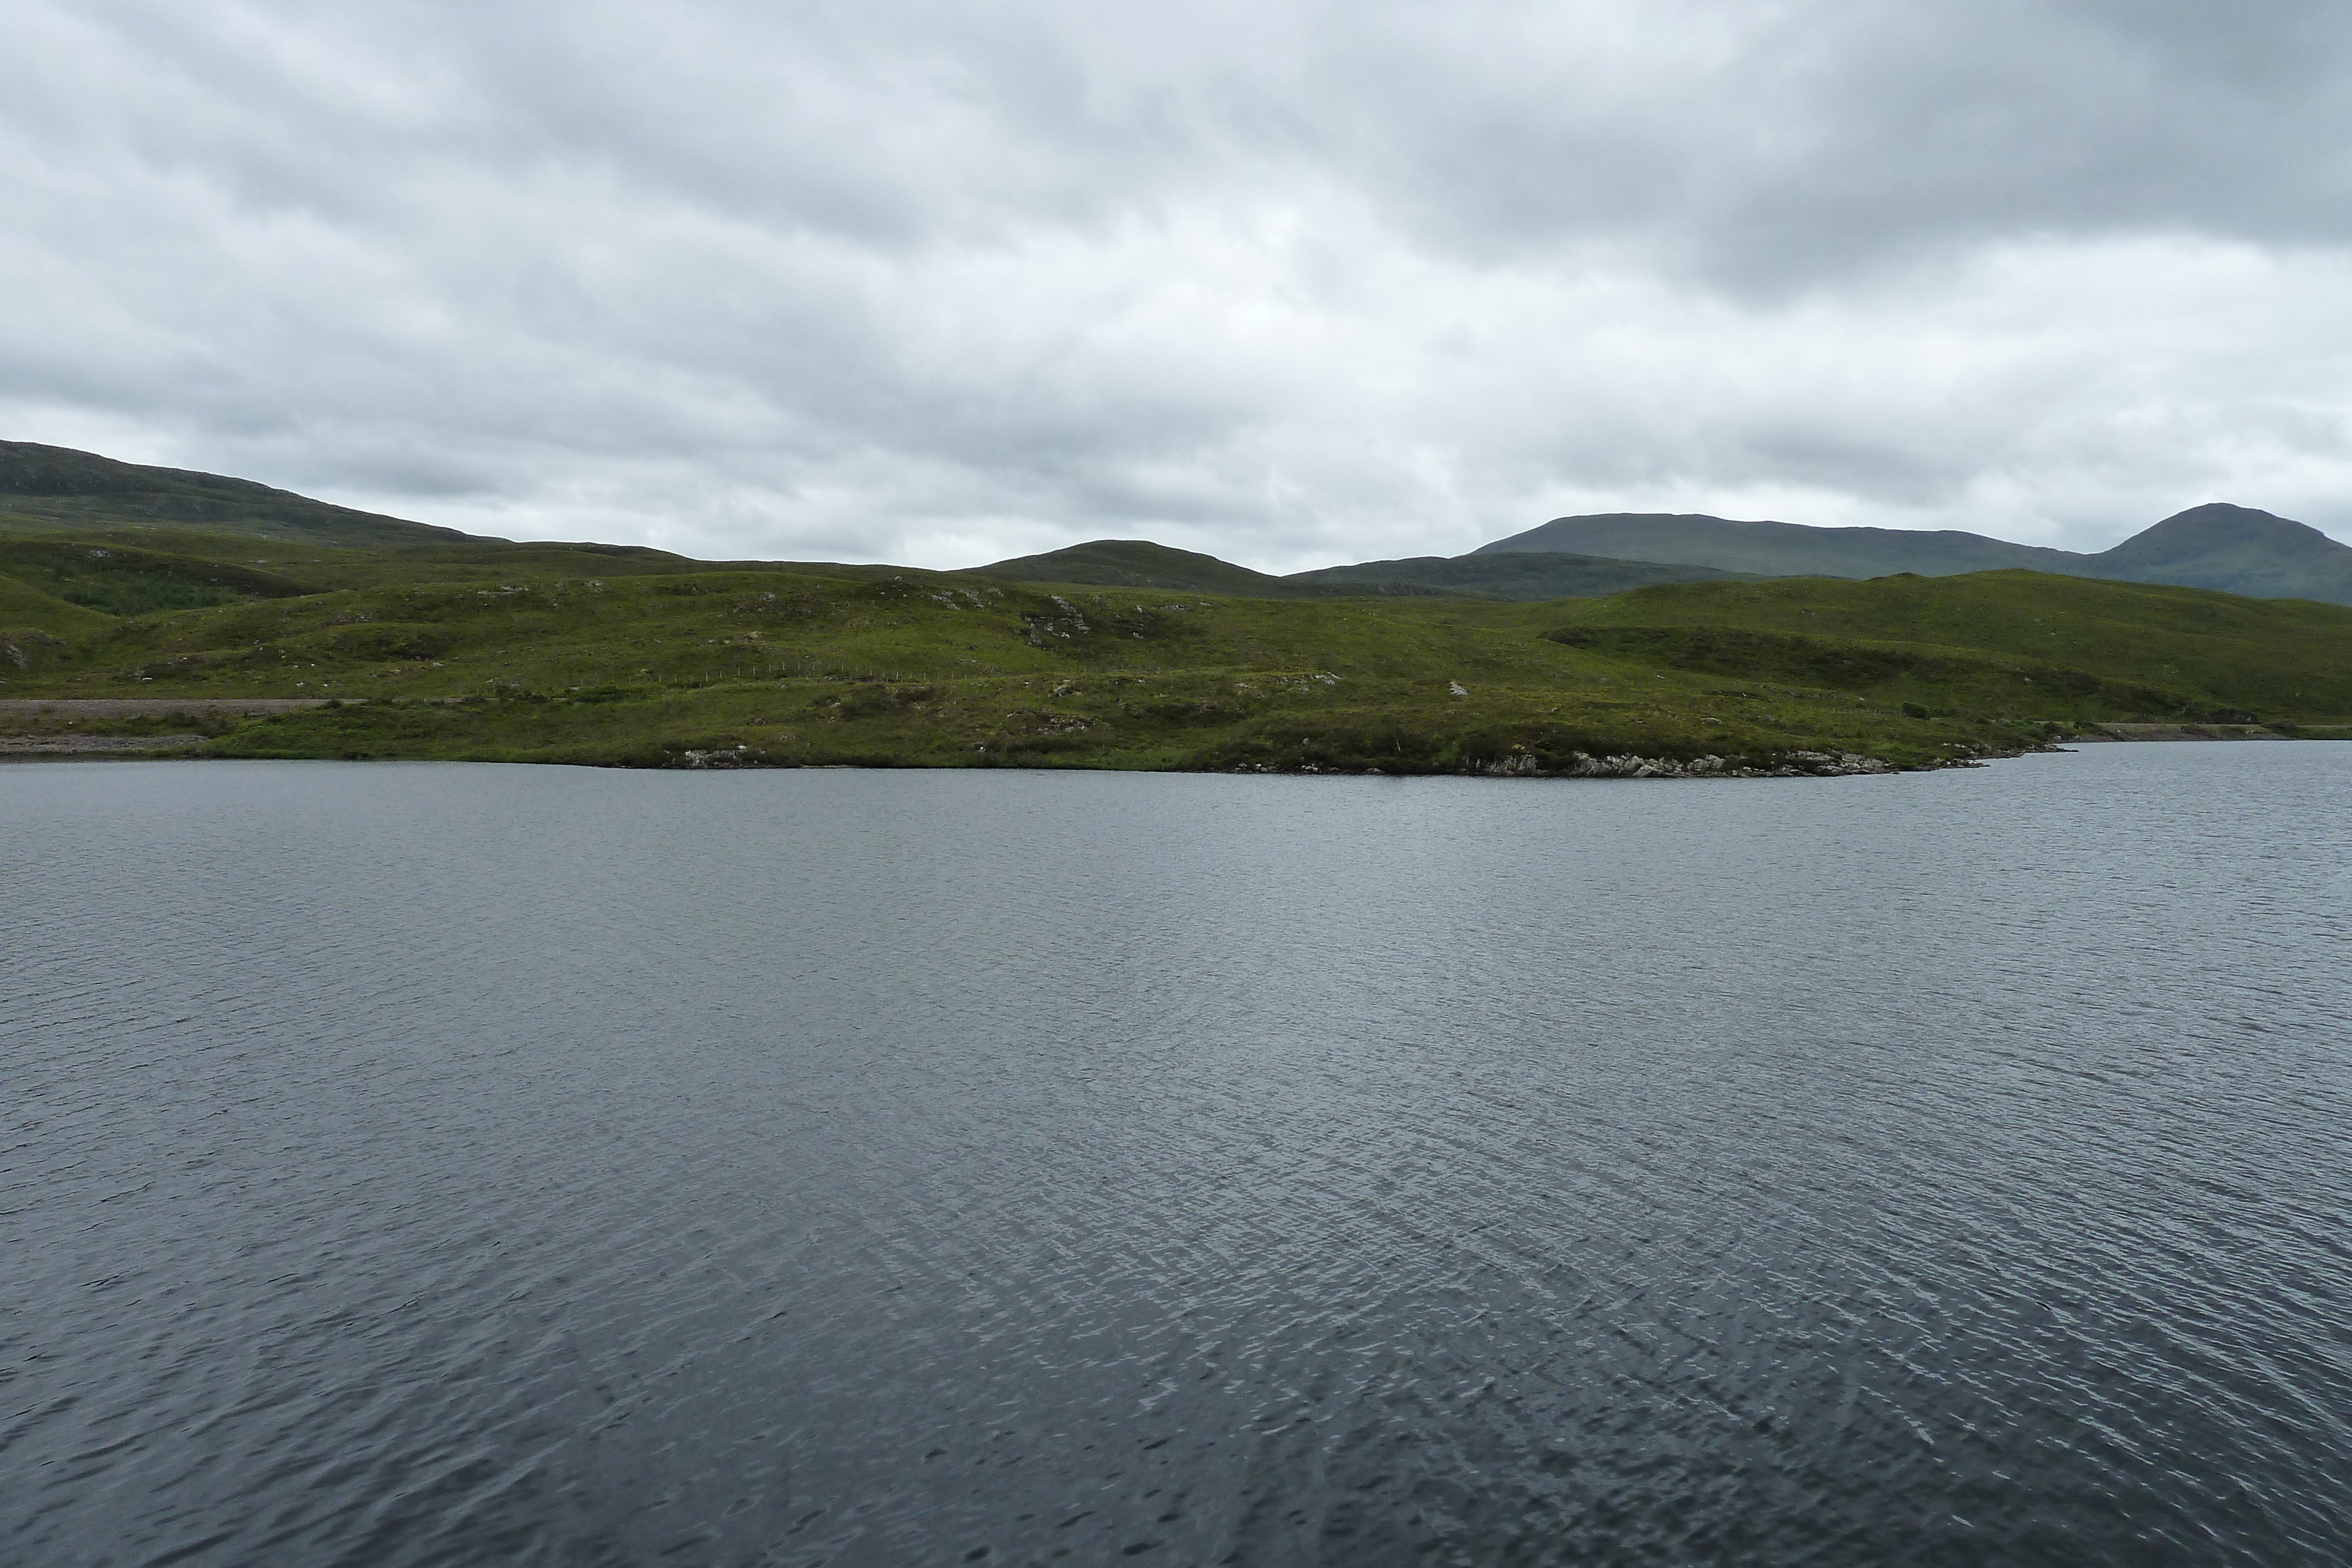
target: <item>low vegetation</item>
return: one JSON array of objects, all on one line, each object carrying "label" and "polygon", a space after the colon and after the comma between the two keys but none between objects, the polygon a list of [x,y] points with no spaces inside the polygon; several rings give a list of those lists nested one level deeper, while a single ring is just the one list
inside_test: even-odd
[{"label": "low vegetation", "polygon": [[[74,721],[80,730],[204,737],[183,747],[213,756],[464,758],[693,767],[866,765],[1595,774],[1860,771],[1948,765],[2035,747],[2091,723],[2208,720],[2322,725],[2352,716],[2352,609],[2004,571],[1940,579],[1734,580],[1652,586],[1602,599],[1534,603],[1427,596],[1274,598],[1015,580],[886,569],[688,562],[653,551],[477,541],[287,546],[243,537],[148,531],[138,547],[23,536],[0,555],[0,697],[184,700],[188,712]],[[244,716],[200,705],[266,697],[319,700],[302,711]]]},{"label": "low vegetation", "polygon": [[[167,753],[254,757],[473,758],[690,767],[837,764],[1619,774],[1866,771],[1948,765],[2036,747],[2094,725],[2249,724],[2333,735],[2352,720],[2352,608],[2011,570],[1936,577],[1745,579],[1714,568],[1491,549],[1458,559],[1377,562],[1281,579],[1146,541],[1101,541],[961,575],[824,563],[702,562],[646,548],[491,540],[331,506],[244,481],[124,464],[57,448],[0,442],[0,728],[39,735],[141,739]],[[2200,508],[2143,537],[2174,554],[2253,536],[2235,508]],[[111,701],[49,711],[58,697]]]}]

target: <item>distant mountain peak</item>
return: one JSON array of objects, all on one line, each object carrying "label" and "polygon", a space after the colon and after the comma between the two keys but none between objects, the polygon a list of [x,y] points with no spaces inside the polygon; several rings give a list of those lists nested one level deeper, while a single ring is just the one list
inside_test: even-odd
[{"label": "distant mountain peak", "polygon": [[1937,576],[2005,567],[2063,572],[2081,559],[2064,551],[2021,545],[1954,530],[1927,531],[1852,527],[1821,528],[1772,520],[1733,520],[1700,514],[1610,513],[1559,517],[1532,529],[1483,545],[1474,554],[1552,551],[1696,566],[1773,576],[1812,575],[1864,578],[1911,570]]},{"label": "distant mountain peak", "polygon": [[2093,559],[2110,565],[2128,561],[2154,562],[2178,559],[2233,544],[2252,543],[2298,552],[2347,549],[2315,528],[2259,509],[2217,501],[2189,508],[2166,518]]},{"label": "distant mountain peak", "polygon": [[481,542],[460,530],[355,510],[241,478],[123,462],[90,453],[33,443],[0,441],[0,512],[54,528],[187,527],[323,544]]},{"label": "distant mountain peak", "polygon": [[1281,580],[1211,556],[1145,540],[1104,538],[1025,557],[1013,558],[971,569],[975,574],[1013,580],[1282,597],[1293,597],[1303,591]]}]

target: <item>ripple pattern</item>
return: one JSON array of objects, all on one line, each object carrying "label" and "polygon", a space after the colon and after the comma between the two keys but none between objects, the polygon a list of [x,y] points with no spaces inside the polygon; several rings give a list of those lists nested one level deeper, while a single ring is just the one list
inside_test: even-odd
[{"label": "ripple pattern", "polygon": [[399,764],[0,765],[0,1560],[31,1568],[150,1565],[1186,1563],[2296,1564],[2352,1561],[2352,747],[2123,746],[1939,775],[1735,785],[837,771],[683,775]]}]

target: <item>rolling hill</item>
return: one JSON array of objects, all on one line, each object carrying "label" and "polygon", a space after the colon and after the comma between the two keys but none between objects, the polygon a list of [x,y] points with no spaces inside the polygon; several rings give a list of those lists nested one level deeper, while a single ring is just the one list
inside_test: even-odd
[{"label": "rolling hill", "polygon": [[2301,598],[2352,605],[2352,549],[2305,525],[2255,509],[2212,503],[2174,515],[2105,552],[2086,557],[2082,575],[2210,589],[2258,598]]},{"label": "rolling hill", "polygon": [[[1371,563],[1280,578],[1146,541],[1105,540],[959,575],[884,566],[701,561],[632,547],[486,540],[323,507],[278,491],[21,447],[0,535],[0,690],[14,725],[62,725],[207,756],[446,758],[668,766],[1014,766],[1644,776],[1847,772],[1952,765],[2107,724],[2261,723],[2336,734],[2352,716],[2352,608],[2007,568],[1949,575],[1748,577],[1706,566],[1531,549]],[[2341,548],[2297,524],[2236,507],[2198,507],[2107,553],[2118,571],[2238,571],[2249,584],[2276,586],[2281,559],[2326,566]],[[47,711],[43,703],[139,699],[139,712]],[[1999,543],[1949,534],[1921,547],[1960,552]],[[202,512],[202,526],[171,520],[165,502]]]},{"label": "rolling hill", "polygon": [[[2307,601],[2268,601],[2189,588],[2068,578],[2011,570],[1938,578],[1907,574],[1866,580],[1793,577],[1742,585],[1660,586],[1591,602],[1557,607],[1580,646],[1644,647],[1653,658],[1755,674],[1799,644],[1818,650],[1965,650],[1970,656],[2027,661],[2105,679],[2193,693],[2213,710],[2241,712],[2246,718],[2352,715],[2352,609]],[[1733,630],[1770,639],[1742,653],[1718,635]],[[2051,712],[2065,706],[2053,691]]]},{"label": "rolling hill", "polygon": [[[2352,609],[2018,572],[1853,581],[1819,578],[1652,585],[1604,599],[1519,602],[1433,596],[1287,598],[1055,585],[905,570],[853,576],[768,567],[568,578],[503,575],[287,593],[266,582],[234,601],[119,616],[72,604],[0,570],[0,595],[48,621],[0,631],[0,696],[187,702],[186,713],[106,720],[129,733],[205,734],[195,754],[257,757],[437,758],[659,766],[998,766],[1600,775],[1845,772],[1949,764],[2033,747],[2084,727],[2117,722],[2341,724],[2352,712]],[[245,713],[258,698],[331,703],[301,712]]]},{"label": "rolling hill", "polygon": [[1775,521],[1738,521],[1702,515],[1619,513],[1562,517],[1477,548],[1471,556],[1547,551],[1654,561],[1769,576],[1813,575],[1865,578],[1906,571],[1939,575],[2015,567],[2048,571],[2062,570],[2081,559],[2070,552],[2024,546],[1958,531],[1921,532],[1872,528],[1821,528]]},{"label": "rolling hill", "polygon": [[391,545],[470,540],[476,537],[456,530],[341,507],[246,480],[194,472],[123,463],[89,453],[28,443],[0,442],[0,531],[21,534],[185,526],[262,538],[337,545]]},{"label": "rolling hill", "polygon": [[2206,588],[2258,597],[2303,598],[2352,604],[2352,550],[2316,529],[2254,509],[2216,502],[2170,517],[2106,551],[2088,554],[2020,545],[1966,532],[1813,527],[1774,521],[1745,521],[1684,514],[1607,514],[1562,517],[1477,548],[1469,558],[1543,550],[1669,562],[1770,576],[1821,576],[1862,579],[1907,572],[1937,577],[2013,567],[2063,575]]},{"label": "rolling hill", "polygon": [[1281,576],[1260,573],[1213,557],[1139,540],[1104,539],[971,569],[974,574],[1012,580],[1235,594],[1264,598],[1458,596],[1535,601],[1567,597],[1594,597],[1657,582],[1723,580],[1745,576],[1715,569],[1541,552],[1403,559],[1318,569]]},{"label": "rolling hill", "polygon": [[1293,573],[1280,580],[1351,593],[1381,594],[1442,591],[1527,601],[1604,596],[1662,582],[1746,580],[1751,575],[1705,567],[1597,557],[1559,552],[1530,551],[1476,554],[1454,558],[1430,557],[1375,561]]},{"label": "rolling hill", "polygon": [[1138,539],[1105,538],[1026,557],[1013,558],[971,569],[971,574],[1002,580],[1102,586],[1242,595],[1264,598],[1317,597],[1320,591],[1202,554]]}]

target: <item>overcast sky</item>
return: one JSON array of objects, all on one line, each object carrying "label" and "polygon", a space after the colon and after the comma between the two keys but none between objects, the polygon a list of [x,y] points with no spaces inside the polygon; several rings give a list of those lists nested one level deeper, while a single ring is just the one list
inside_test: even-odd
[{"label": "overcast sky", "polygon": [[2095,549],[2190,504],[2228,498],[2352,534],[2352,6],[2293,0],[886,0],[282,4],[254,0],[14,0],[0,82],[0,434],[243,476],[488,534],[650,542],[695,554],[965,565],[1097,537],[1150,537],[1272,570],[1463,549],[1567,512],[1660,509],[1977,532]]}]

